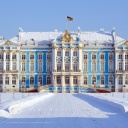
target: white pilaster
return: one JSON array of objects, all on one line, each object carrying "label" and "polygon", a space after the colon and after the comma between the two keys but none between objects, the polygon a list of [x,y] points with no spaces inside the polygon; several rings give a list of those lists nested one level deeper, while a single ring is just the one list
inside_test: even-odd
[{"label": "white pilaster", "polygon": [[118,70],[117,66],[118,64],[118,60],[117,62],[118,58],[118,54],[116,50],[115,52],[115,71]]},{"label": "white pilaster", "polygon": [[12,85],[12,75],[9,75],[9,85]]},{"label": "white pilaster", "polygon": [[65,70],[65,63],[64,59],[65,55],[65,50],[66,49],[62,48],[62,70]]},{"label": "white pilaster", "polygon": [[123,51],[123,70],[125,70],[125,51]]},{"label": "white pilaster", "polygon": [[83,47],[79,46],[79,70],[82,70],[82,62],[81,64],[82,60],[82,48]]},{"label": "white pilaster", "polygon": [[70,70],[72,70],[72,62],[73,52],[72,54],[73,51],[71,47],[70,49]]},{"label": "white pilaster", "polygon": [[[5,75],[3,73],[3,85],[5,85]],[[4,87],[3,86],[3,88],[4,88]]]},{"label": "white pilaster", "polygon": [[5,62],[6,58],[6,52],[4,50],[3,55],[3,70],[6,70],[6,60]]},{"label": "white pilaster", "polygon": [[122,82],[124,87],[125,83],[125,75],[123,73],[122,78],[123,76],[123,82]]},{"label": "white pilaster", "polygon": [[17,65],[16,70],[20,71],[18,70],[20,70],[19,67],[19,51],[17,51],[17,57],[16,55],[17,59],[17,64],[16,62]]},{"label": "white pilaster", "polygon": [[10,51],[10,70],[12,70],[12,51]]},{"label": "white pilaster", "polygon": [[57,70],[56,60],[57,54],[56,48],[57,47],[53,46],[52,51],[52,70]]},{"label": "white pilaster", "polygon": [[70,92],[74,91],[73,90],[73,76],[71,74],[70,79]]},{"label": "white pilaster", "polygon": [[61,80],[61,84],[63,88],[65,85],[64,75],[62,75]]}]

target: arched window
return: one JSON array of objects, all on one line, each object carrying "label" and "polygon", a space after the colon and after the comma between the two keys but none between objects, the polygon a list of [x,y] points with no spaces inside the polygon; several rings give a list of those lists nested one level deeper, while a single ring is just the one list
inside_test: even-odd
[{"label": "arched window", "polygon": [[3,84],[3,79],[1,75],[0,78],[0,84]]},{"label": "arched window", "polygon": [[42,60],[42,53],[39,53],[38,55],[38,59],[41,60]]},{"label": "arched window", "polygon": [[73,78],[73,84],[78,84],[78,79],[75,75]]},{"label": "arched window", "polygon": [[118,59],[122,59],[122,53],[120,52],[118,56]]},{"label": "arched window", "polygon": [[122,85],[122,76],[119,76],[118,81],[119,85]]},{"label": "arched window", "polygon": [[92,53],[92,60],[95,59],[96,59],[96,53]]},{"label": "arched window", "polygon": [[9,77],[5,77],[5,84],[9,85]]},{"label": "arched window", "polygon": [[92,79],[92,85],[93,83],[93,86],[96,81],[96,76],[93,76]]},{"label": "arched window", "polygon": [[84,57],[83,55],[84,60],[87,60],[88,58],[87,53],[84,53]]},{"label": "arched window", "polygon": [[16,62],[13,62],[12,65],[12,70],[16,70]]},{"label": "arched window", "polygon": [[105,83],[104,76],[101,76],[101,85],[104,85]]},{"label": "arched window", "polygon": [[61,56],[61,51],[57,51],[57,56]]},{"label": "arched window", "polygon": [[125,62],[125,70],[128,71],[128,62]]},{"label": "arched window", "polygon": [[12,57],[13,60],[16,60],[16,54],[13,54]]},{"label": "arched window", "polygon": [[84,68],[84,71],[87,71],[88,70],[87,66],[88,68],[87,62],[84,62],[84,66],[83,64]]},{"label": "arched window", "polygon": [[6,59],[9,60],[10,60],[10,54],[8,52],[6,55]]},{"label": "arched window", "polygon": [[77,56],[77,51],[75,51],[77,50],[73,51],[73,56]]},{"label": "arched window", "polygon": [[122,70],[122,62],[119,62],[118,67],[119,65],[119,70]]},{"label": "arched window", "polygon": [[128,53],[125,53],[125,59],[128,60]]},{"label": "arched window", "polygon": [[66,51],[65,54],[65,56],[69,56],[69,51]]},{"label": "arched window", "polygon": [[51,60],[51,53],[47,53],[47,60]]},{"label": "arched window", "polygon": [[88,81],[87,80],[87,76],[84,76],[84,79],[83,84],[87,85]]},{"label": "arched window", "polygon": [[114,85],[114,80],[112,75],[110,75],[109,78],[109,83],[111,83],[111,85]]},{"label": "arched window", "polygon": [[48,76],[47,79],[47,84],[51,84],[51,76]]},{"label": "arched window", "polygon": [[104,60],[104,53],[101,53],[100,55],[100,59],[103,60]]},{"label": "arched window", "polygon": [[34,59],[34,54],[31,54],[30,56],[30,60]]},{"label": "arched window", "polygon": [[33,85],[34,83],[34,77],[32,75],[30,78],[30,84]]},{"label": "arched window", "polygon": [[61,77],[59,76],[57,76],[57,84],[61,84]]},{"label": "arched window", "polygon": [[100,68],[101,71],[104,71],[104,66],[105,68],[104,63],[105,62],[101,62],[100,65],[101,65]]},{"label": "arched window", "polygon": [[125,78],[125,84],[128,84],[128,75],[126,75]]},{"label": "arched window", "polygon": [[65,84],[69,84],[69,76],[66,76],[65,79]]},{"label": "arched window", "polygon": [[26,83],[26,80],[24,76],[22,76],[22,83]]},{"label": "arched window", "polygon": [[113,53],[111,51],[109,54],[109,60],[113,60]]},{"label": "arched window", "polygon": [[12,78],[12,84],[16,84],[16,77],[14,75]]},{"label": "arched window", "polygon": [[38,79],[38,83],[39,81],[42,86],[42,76],[39,76]]}]

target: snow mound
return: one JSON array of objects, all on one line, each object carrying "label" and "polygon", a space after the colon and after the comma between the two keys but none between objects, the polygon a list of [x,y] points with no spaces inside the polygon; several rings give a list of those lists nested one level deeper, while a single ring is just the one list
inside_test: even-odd
[{"label": "snow mound", "polygon": [[37,103],[50,97],[54,95],[53,93],[51,93],[41,96],[35,97],[34,99],[30,99],[20,103],[12,105],[8,108],[9,113],[12,115],[16,114],[17,113],[21,110],[25,108],[33,105]]}]

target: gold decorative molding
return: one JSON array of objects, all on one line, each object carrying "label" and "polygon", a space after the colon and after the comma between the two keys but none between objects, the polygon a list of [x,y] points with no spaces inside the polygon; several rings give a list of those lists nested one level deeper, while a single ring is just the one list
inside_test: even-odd
[{"label": "gold decorative molding", "polygon": [[10,41],[8,40],[4,43],[7,45],[11,44],[10,43]]},{"label": "gold decorative molding", "polygon": [[53,45],[52,49],[56,49],[55,45],[54,47]]},{"label": "gold decorative molding", "polygon": [[128,45],[128,40],[123,43],[126,45]]},{"label": "gold decorative molding", "polygon": [[69,31],[67,30],[66,30],[64,35],[61,40],[61,41],[68,42],[74,41],[70,34],[69,35]]},{"label": "gold decorative molding", "polygon": [[14,51],[10,50],[9,53],[10,51],[10,53]]}]

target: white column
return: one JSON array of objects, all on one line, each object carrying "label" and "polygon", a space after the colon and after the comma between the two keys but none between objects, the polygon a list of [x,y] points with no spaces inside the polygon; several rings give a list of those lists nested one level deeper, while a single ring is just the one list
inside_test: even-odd
[{"label": "white column", "polygon": [[6,70],[6,60],[5,62],[6,58],[6,51],[4,51],[3,54],[3,70]]},{"label": "white column", "polygon": [[12,75],[9,75],[9,85],[12,85]]},{"label": "white column", "polygon": [[[5,85],[5,75],[3,73],[3,85]],[[3,88],[4,88],[4,87],[3,86]]]},{"label": "white column", "polygon": [[19,78],[17,74],[16,79],[16,90],[19,91]]},{"label": "white column", "polygon": [[12,70],[12,51],[10,51],[10,70]]},{"label": "white column", "polygon": [[57,47],[53,46],[52,51],[52,70],[57,70],[56,59],[57,53],[56,48]]},{"label": "white column", "polygon": [[72,65],[72,59],[73,53],[71,52],[73,52],[71,47],[70,49],[70,70],[73,70]]},{"label": "white column", "polygon": [[119,76],[115,75],[115,91],[118,92],[118,77]]},{"label": "white column", "polygon": [[62,90],[64,93],[65,89],[64,91],[65,87],[65,83],[64,74],[63,76],[62,74],[61,79]]},{"label": "white column", "polygon": [[125,51],[123,51],[123,72],[125,69]]},{"label": "white column", "polygon": [[81,64],[82,60],[82,47],[79,46],[79,70],[82,70],[82,62]]},{"label": "white column", "polygon": [[125,83],[125,75],[123,73],[122,77],[123,75],[123,82],[122,82],[124,87]]},{"label": "white column", "polygon": [[74,91],[72,90],[71,89],[74,89],[72,88],[73,86],[73,76],[71,75],[70,77],[70,92]]},{"label": "white column", "polygon": [[17,64],[16,62],[17,65],[16,70],[21,70],[19,68],[20,64],[19,63],[19,52],[18,50],[16,56],[17,54],[16,58],[17,56]]},{"label": "white column", "polygon": [[116,50],[115,52],[115,71],[119,69],[117,68],[118,64],[118,60],[117,62],[118,58],[118,54]]},{"label": "white column", "polygon": [[65,60],[64,62],[65,54],[65,50],[66,49],[62,48],[62,70],[65,70]]}]

